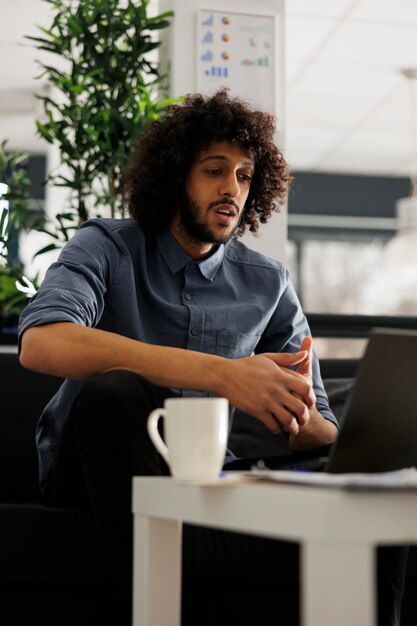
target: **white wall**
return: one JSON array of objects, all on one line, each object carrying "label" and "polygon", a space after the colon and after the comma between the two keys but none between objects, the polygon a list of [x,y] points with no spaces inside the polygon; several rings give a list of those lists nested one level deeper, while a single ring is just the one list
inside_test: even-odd
[{"label": "white wall", "polygon": [[[277,117],[278,125],[277,144],[284,149],[285,134],[284,101],[284,0],[246,0],[159,0],[159,12],[174,10],[174,16],[170,28],[162,33],[161,60],[163,67],[169,71],[171,96],[180,96],[196,91],[196,67],[197,63],[196,42],[197,11],[200,9],[234,13],[275,16],[275,108],[273,112]],[[287,237],[287,211],[285,206],[279,214],[273,216],[268,225],[261,226],[259,234],[256,238],[250,233],[244,236],[244,240],[247,245],[285,263],[285,252]],[[240,94],[236,89],[235,95],[246,97],[247,84]],[[256,104],[256,92],[252,99]]]}]

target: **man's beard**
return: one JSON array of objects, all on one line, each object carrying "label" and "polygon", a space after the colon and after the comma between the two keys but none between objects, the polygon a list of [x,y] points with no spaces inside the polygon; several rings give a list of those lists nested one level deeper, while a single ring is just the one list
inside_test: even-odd
[{"label": "man's beard", "polygon": [[[199,243],[212,244],[220,244],[225,243],[236,236],[238,224],[229,232],[223,236],[215,234],[204,221],[200,214],[201,214],[199,205],[195,202],[186,194],[180,210],[181,214],[181,225],[184,234],[194,241]],[[208,210],[212,207],[209,205]]]}]

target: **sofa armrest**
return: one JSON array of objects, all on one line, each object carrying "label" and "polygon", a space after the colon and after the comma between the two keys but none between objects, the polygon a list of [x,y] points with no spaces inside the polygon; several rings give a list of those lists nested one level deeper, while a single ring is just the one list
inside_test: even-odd
[{"label": "sofa armrest", "polygon": [[0,419],[0,502],[40,501],[40,494],[38,482],[38,461],[35,437],[36,424],[45,405],[57,390],[62,380],[54,377],[35,373],[25,369],[20,364],[17,352],[7,351],[0,351],[1,404]]}]

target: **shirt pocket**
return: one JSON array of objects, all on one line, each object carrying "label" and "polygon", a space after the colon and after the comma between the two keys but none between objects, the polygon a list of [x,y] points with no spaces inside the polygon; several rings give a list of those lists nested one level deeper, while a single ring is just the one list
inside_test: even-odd
[{"label": "shirt pocket", "polygon": [[217,349],[216,351],[217,355],[229,358],[240,358],[250,356],[253,352],[262,335],[258,334],[249,334],[235,333],[228,331],[219,330],[217,333]]}]

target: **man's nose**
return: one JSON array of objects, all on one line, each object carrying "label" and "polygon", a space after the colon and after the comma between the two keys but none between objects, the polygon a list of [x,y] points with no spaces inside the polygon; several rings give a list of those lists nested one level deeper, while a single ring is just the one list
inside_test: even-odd
[{"label": "man's nose", "polygon": [[221,196],[227,196],[233,198],[238,195],[240,190],[237,178],[235,174],[231,174],[222,180],[219,191]]}]

